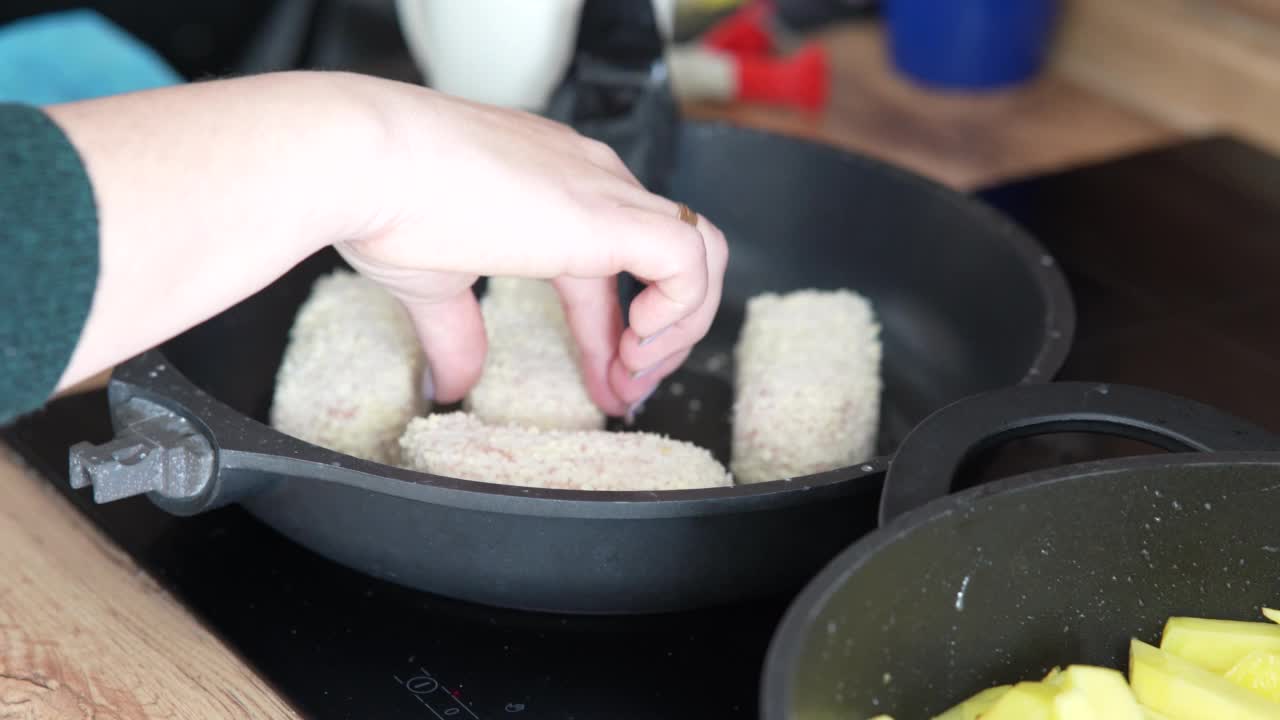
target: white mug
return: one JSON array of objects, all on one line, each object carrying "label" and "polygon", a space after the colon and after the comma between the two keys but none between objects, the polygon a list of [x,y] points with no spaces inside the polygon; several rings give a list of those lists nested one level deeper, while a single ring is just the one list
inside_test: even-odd
[{"label": "white mug", "polygon": [[[572,60],[584,0],[396,0],[400,26],[414,61],[433,89],[474,101],[536,112],[544,110]],[[672,32],[675,0],[651,0],[660,33],[668,43]]]}]

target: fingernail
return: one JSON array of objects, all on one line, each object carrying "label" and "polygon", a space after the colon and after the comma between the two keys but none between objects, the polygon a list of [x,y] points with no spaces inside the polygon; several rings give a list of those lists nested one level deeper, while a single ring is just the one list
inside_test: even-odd
[{"label": "fingernail", "polygon": [[661,363],[656,364],[643,369],[631,372],[630,376],[633,380],[638,379],[653,372]]},{"label": "fingernail", "polygon": [[640,398],[631,404],[628,409],[624,418],[625,425],[629,426],[634,423],[635,417],[638,413],[643,411],[644,403],[653,395],[658,386],[654,386]]},{"label": "fingernail", "polygon": [[664,327],[652,334],[639,340],[638,345],[642,347],[649,344],[671,329],[672,325],[669,325]]},{"label": "fingernail", "polygon": [[421,397],[428,402],[434,402],[435,396],[435,388],[429,366],[423,369],[421,380]]}]

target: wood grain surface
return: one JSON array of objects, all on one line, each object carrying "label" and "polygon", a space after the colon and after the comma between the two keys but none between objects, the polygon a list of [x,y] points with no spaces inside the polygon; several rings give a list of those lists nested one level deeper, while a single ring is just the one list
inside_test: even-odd
[{"label": "wood grain surface", "polygon": [[1280,3],[1267,0],[1071,0],[1054,59],[1056,73],[1087,89],[1186,133],[1226,130],[1275,151],[1280,151],[1280,21]]},{"label": "wood grain surface", "polygon": [[44,481],[34,478],[0,445],[0,614],[0,719],[89,718],[131,720],[143,718],[290,718],[296,715],[260,678],[86,521]]},{"label": "wood grain surface", "polygon": [[688,115],[706,119],[722,119],[843,146],[889,160],[965,190],[1010,178],[1060,168],[1167,142],[1179,135],[1171,128],[1119,102],[1108,100],[1055,73],[1048,73],[1030,85],[1010,91],[975,94],[938,93],[918,87],[899,76],[886,58],[884,37],[878,24],[868,23],[834,28],[818,36],[828,49],[833,83],[829,107],[821,116],[765,106],[692,104],[685,107]]},{"label": "wood grain surface", "polygon": [[1273,0],[1209,0],[1217,5],[1220,10],[1227,12],[1233,12],[1241,14],[1258,21],[1271,24],[1280,27],[1280,4]]}]

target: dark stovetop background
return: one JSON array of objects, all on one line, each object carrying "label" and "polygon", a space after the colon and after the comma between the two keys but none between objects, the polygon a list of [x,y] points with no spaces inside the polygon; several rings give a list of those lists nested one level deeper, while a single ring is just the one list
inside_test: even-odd
[{"label": "dark stovetop background", "polygon": [[[66,449],[75,440],[105,441],[110,436],[104,397],[94,394],[61,401],[5,432],[6,437],[73,502],[262,674],[306,716],[320,718],[609,718],[617,720],[754,717],[758,674],[767,642],[786,600],[672,617],[615,619],[536,616],[460,605],[363,578],[290,544],[235,507],[183,521],[162,514],[140,498],[99,507],[85,494],[66,490]],[[1027,226],[1048,245],[1070,277],[1079,311],[1079,339],[1060,378],[1139,383],[1212,403],[1274,430],[1280,430],[1280,337],[1271,320],[1280,314],[1280,161],[1228,139],[1214,138],[988,190],[983,196]],[[1077,434],[1020,441],[993,456],[984,477],[1055,462],[1148,449]]]}]

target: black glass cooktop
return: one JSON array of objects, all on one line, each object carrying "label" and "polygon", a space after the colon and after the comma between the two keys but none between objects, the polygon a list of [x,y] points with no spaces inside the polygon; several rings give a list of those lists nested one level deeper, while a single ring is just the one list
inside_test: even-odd
[{"label": "black glass cooktop", "polygon": [[[105,399],[99,394],[66,399],[5,432],[6,437],[80,509],[241,655],[305,716],[319,718],[570,718],[618,720],[755,717],[759,672],[768,641],[787,599],[687,615],[617,619],[562,617],[505,612],[441,600],[357,575],[296,547],[234,507],[186,520],[169,517],[139,498],[102,506],[66,488],[66,450],[74,441],[109,439]],[[1048,245],[1068,274],[1079,306],[1079,337],[1062,378],[1137,383],[1212,403],[1280,431],[1280,333],[1271,324],[1280,308],[1280,161],[1230,139],[1212,138],[988,190],[983,196],[1030,228]],[[1069,435],[1023,441],[992,458],[987,474],[1106,454],[1141,452],[1143,448]]]}]

